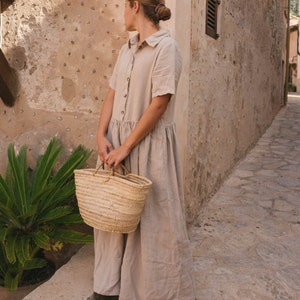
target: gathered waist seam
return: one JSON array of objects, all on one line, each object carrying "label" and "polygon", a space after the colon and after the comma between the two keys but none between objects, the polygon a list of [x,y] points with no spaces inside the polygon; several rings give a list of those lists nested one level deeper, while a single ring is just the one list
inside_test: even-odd
[{"label": "gathered waist seam", "polygon": [[[126,125],[131,127],[134,128],[138,122],[139,121],[136,121],[120,120],[113,118],[112,118],[110,122],[111,125],[116,124],[118,124],[118,126]],[[156,128],[171,128],[175,127],[175,122],[169,123],[167,123],[163,120],[159,120],[157,124],[156,123]]]}]

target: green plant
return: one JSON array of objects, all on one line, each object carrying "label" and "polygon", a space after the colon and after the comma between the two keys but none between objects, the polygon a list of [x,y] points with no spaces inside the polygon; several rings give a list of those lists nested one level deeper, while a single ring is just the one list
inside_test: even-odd
[{"label": "green plant", "polygon": [[[13,263],[9,262],[5,254],[5,250],[2,242],[0,245],[0,262],[1,260],[0,269],[0,285],[5,286],[10,290],[15,290],[20,283],[37,283],[41,277],[41,280],[45,279],[47,273],[51,275],[54,272],[55,268],[54,264],[51,264],[42,258],[36,257],[26,261],[22,264],[18,259]],[[34,277],[33,279],[31,271],[34,271]],[[44,269],[42,268],[47,267]]]},{"label": "green plant", "polygon": [[41,268],[46,265],[46,260],[40,257],[41,250],[50,250],[61,243],[77,243],[82,244],[92,242],[92,236],[72,229],[72,225],[83,222],[76,205],[74,177],[73,173],[74,169],[81,168],[92,152],[79,145],[56,172],[55,168],[59,158],[63,152],[63,148],[57,139],[52,139],[49,144],[44,154],[39,156],[37,162],[35,170],[29,170],[27,162],[27,147],[23,146],[17,155],[12,144],[8,148],[8,163],[5,178],[0,175],[0,259],[1,263],[0,270],[0,283],[12,291],[20,285],[25,270]]}]

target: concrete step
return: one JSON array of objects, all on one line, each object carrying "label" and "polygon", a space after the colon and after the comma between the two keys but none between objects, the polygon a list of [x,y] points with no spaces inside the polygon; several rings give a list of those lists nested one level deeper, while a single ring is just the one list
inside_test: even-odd
[{"label": "concrete step", "polygon": [[26,300],[36,300],[40,299],[47,300],[53,300],[57,299],[64,300],[84,300],[93,293],[93,272],[94,254],[93,245],[85,245],[71,258],[69,262],[56,271],[52,278],[37,288],[23,299]]}]

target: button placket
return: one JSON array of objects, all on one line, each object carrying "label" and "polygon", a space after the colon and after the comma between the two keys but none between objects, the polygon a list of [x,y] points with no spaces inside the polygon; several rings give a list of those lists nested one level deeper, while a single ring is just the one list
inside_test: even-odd
[{"label": "button placket", "polygon": [[131,62],[128,66],[128,71],[126,75],[126,84],[125,84],[123,100],[124,101],[123,105],[123,109],[121,111],[121,115],[123,121],[125,117],[127,103],[129,91],[130,85],[131,74],[133,69],[134,63],[134,61],[135,59],[133,54],[131,61]]}]

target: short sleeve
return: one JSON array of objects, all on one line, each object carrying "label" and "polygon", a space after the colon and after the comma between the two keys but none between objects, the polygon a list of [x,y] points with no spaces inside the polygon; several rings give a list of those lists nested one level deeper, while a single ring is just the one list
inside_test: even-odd
[{"label": "short sleeve", "polygon": [[175,94],[181,71],[182,66],[181,57],[178,47],[176,43],[172,38],[168,38],[167,41],[161,41],[161,45],[157,45],[161,48],[158,54],[154,67],[152,75],[152,97],[161,96],[167,94]]}]

